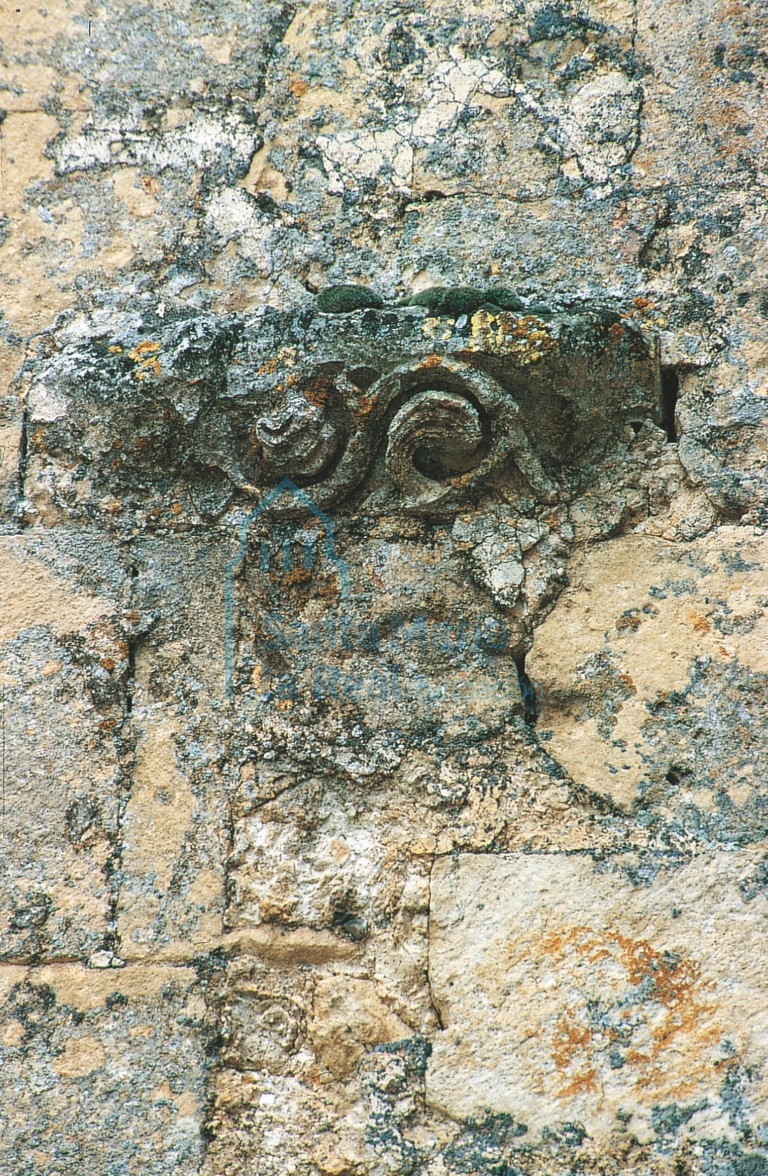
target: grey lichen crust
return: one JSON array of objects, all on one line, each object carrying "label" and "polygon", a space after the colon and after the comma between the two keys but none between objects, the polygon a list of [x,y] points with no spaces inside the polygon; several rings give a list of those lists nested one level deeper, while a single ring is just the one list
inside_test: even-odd
[{"label": "grey lichen crust", "polygon": [[765,190],[768,7],[759,0],[471,0],[237,0],[27,5],[3,9],[0,66],[0,1173],[71,1176],[764,1176],[768,1171],[768,837],[767,292]]}]

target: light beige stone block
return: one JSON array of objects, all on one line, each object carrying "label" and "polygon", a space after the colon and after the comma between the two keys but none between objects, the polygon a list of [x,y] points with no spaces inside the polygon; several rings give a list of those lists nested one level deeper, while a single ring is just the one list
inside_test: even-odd
[{"label": "light beige stone block", "polygon": [[[0,539],[0,837],[2,852],[0,950],[5,958],[87,955],[99,947],[108,931],[111,898],[110,871],[119,817],[120,779],[120,738],[128,650],[119,627],[119,575],[103,545],[81,537],[73,553],[40,536],[6,536]],[[81,567],[103,559],[104,581],[99,592],[72,568],[76,559]]]},{"label": "light beige stone block", "polygon": [[[569,568],[570,584],[538,631],[526,665],[542,702],[537,729],[549,732],[546,746],[577,782],[608,796],[620,806],[630,808],[656,773],[662,778],[671,766],[679,776],[689,763],[681,763],[676,735],[661,736],[658,729],[665,715],[689,725],[681,696],[704,669],[711,681],[732,671],[743,673],[751,704],[764,697],[768,659],[768,611],[766,604],[768,538],[749,527],[724,526],[702,539],[678,547],[660,538],[631,534],[577,553]],[[731,787],[743,773],[743,745],[725,730],[735,719],[723,726],[724,752],[719,764],[723,784]],[[689,759],[696,749],[695,731],[690,731],[682,749]],[[708,721],[704,743],[712,743],[717,734]],[[724,692],[710,685],[703,692],[718,692],[722,704]]]},{"label": "light beige stone block", "polygon": [[768,1086],[760,1075],[768,1054],[768,979],[760,949],[768,908],[764,893],[749,900],[743,882],[754,873],[759,855],[724,852],[698,857],[674,870],[661,867],[652,885],[633,885],[624,872],[622,858],[598,868],[588,856],[471,855],[437,861],[433,871],[430,929],[430,973],[433,996],[443,1015],[444,1031],[435,1042],[427,1073],[427,1098],[432,1107],[456,1117],[481,1116],[485,1109],[509,1114],[527,1127],[532,1139],[561,1122],[580,1123],[599,1145],[617,1127],[617,1116],[629,1116],[628,1129],[643,1140],[655,1136],[660,1114],[673,1103],[690,1113],[684,1130],[697,1137],[735,1137],[735,1118],[728,1092],[738,1086],[743,1107],[759,1124],[768,1119]]}]

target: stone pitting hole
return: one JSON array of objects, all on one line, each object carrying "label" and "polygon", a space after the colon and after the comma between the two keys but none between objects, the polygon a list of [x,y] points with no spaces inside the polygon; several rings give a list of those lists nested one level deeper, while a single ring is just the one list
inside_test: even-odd
[{"label": "stone pitting hole", "polygon": [[678,440],[678,436],[676,424],[676,411],[679,392],[679,377],[676,367],[663,367],[661,371],[662,417],[662,425],[666,432],[668,442],[674,442]]},{"label": "stone pitting hole", "polygon": [[523,719],[529,726],[535,727],[538,717],[538,706],[535,686],[526,672],[525,667],[525,653],[515,657],[515,663],[517,668],[519,685],[523,708]]}]

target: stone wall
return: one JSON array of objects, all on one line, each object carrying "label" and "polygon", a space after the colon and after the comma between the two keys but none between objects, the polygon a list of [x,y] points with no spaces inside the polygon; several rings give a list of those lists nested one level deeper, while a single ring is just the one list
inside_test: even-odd
[{"label": "stone wall", "polygon": [[768,776],[766,133],[768,12],[760,0],[432,0],[228,0],[151,4],[55,0],[46,7],[0,2],[0,890],[0,1174],[339,1176],[612,1173],[719,1176],[768,1174]]}]

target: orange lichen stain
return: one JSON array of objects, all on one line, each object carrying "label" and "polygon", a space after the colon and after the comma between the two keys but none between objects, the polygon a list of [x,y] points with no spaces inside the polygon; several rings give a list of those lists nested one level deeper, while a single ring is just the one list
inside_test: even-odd
[{"label": "orange lichen stain", "polygon": [[183,507],[181,503],[177,501],[173,501],[170,506],[170,513],[176,516],[182,513]]},{"label": "orange lichen stain", "polygon": [[288,699],[279,699],[275,701],[275,706],[278,711],[287,711],[293,708],[294,704],[292,700]]},{"label": "orange lichen stain", "polygon": [[357,401],[357,416],[366,416],[375,409],[378,403],[378,399],[376,397],[372,397],[361,394]]},{"label": "orange lichen stain", "polygon": [[295,362],[298,350],[294,347],[281,347],[277,353],[268,359],[261,365],[257,368],[257,373],[264,375],[273,373],[282,366],[292,366]]},{"label": "orange lichen stain", "polygon": [[140,381],[151,375],[160,377],[162,369],[157,354],[161,347],[161,342],[144,340],[129,351],[127,356],[136,364],[135,377]]},{"label": "orange lichen stain", "polygon": [[296,97],[301,97],[306,93],[309,87],[308,82],[303,79],[295,78],[290,81],[289,87],[292,93]]},{"label": "orange lichen stain", "polygon": [[280,577],[281,584],[288,587],[303,583],[311,579],[311,569],[299,566],[282,573]]},{"label": "orange lichen stain", "polygon": [[[646,298],[638,296],[633,299],[633,308],[630,310],[621,314],[621,318],[629,322],[639,317],[643,320],[639,325],[644,326],[653,325],[652,313],[655,308],[655,304],[650,300]],[[649,325],[648,319],[652,320]]]},{"label": "orange lichen stain", "polygon": [[123,440],[119,438],[115,438],[112,442],[112,448],[118,450],[122,450],[124,446]]},{"label": "orange lichen stain", "polygon": [[624,329],[620,323],[616,322],[609,327],[609,335],[614,343],[620,343],[624,335]]},{"label": "orange lichen stain", "polygon": [[[707,984],[702,979],[699,964],[656,949],[647,940],[636,940],[613,931],[600,932],[586,926],[577,926],[568,931],[546,935],[537,946],[541,955],[558,960],[565,965],[575,957],[587,960],[594,970],[602,961],[621,965],[626,977],[622,987],[639,989],[628,1004],[626,993],[622,993],[622,1018],[627,1019],[642,1009],[648,1009],[643,1021],[647,1032],[642,1049],[632,1045],[625,1053],[625,1060],[642,1069],[638,1079],[646,1087],[658,1081],[665,1086],[665,1097],[685,1097],[695,1089],[695,1073],[690,1072],[671,1083],[664,1052],[683,1053],[685,1041],[696,1045],[698,1053],[704,1046],[716,1046],[722,1036],[722,1027],[717,1023],[715,1006],[705,1002],[701,995]],[[616,1037],[611,1028],[595,1029],[579,1020],[579,1012],[569,1007],[558,1022],[551,1041],[551,1055],[556,1068],[568,1080],[558,1093],[564,1097],[582,1091],[595,1090],[598,1079],[594,1056],[601,1044],[593,1038]]]},{"label": "orange lichen stain", "polygon": [[[578,1061],[579,1053],[591,1045],[593,1033],[590,1027],[578,1024],[574,1010],[568,1008],[558,1021],[553,1037],[551,1050],[554,1063],[559,1072],[567,1071]],[[597,1072],[594,1066],[588,1066],[570,1078],[569,1082],[558,1092],[563,1098],[578,1093],[597,1090]]]},{"label": "orange lichen stain", "polygon": [[333,382],[328,376],[316,376],[308,381],[304,389],[304,395],[308,402],[317,407],[325,407],[334,388]]},{"label": "orange lichen stain", "polygon": [[313,595],[326,598],[338,598],[340,595],[338,577],[329,577],[320,583],[316,589],[313,583]]},{"label": "orange lichen stain", "polygon": [[707,617],[692,610],[689,610],[687,616],[692,625],[694,631],[700,634],[706,634],[712,632],[712,625]]},{"label": "orange lichen stain", "polygon": [[[753,121],[745,108],[726,99],[719,102],[709,102],[705,119],[698,121],[697,126],[706,132],[716,128],[725,133],[721,136],[718,134],[714,149],[717,154],[730,156],[742,152],[744,140],[737,129]],[[724,137],[730,132],[729,138]]]},{"label": "orange lichen stain", "polygon": [[431,368],[442,365],[443,361],[439,355],[432,353],[424,358],[418,365],[419,368]]}]

